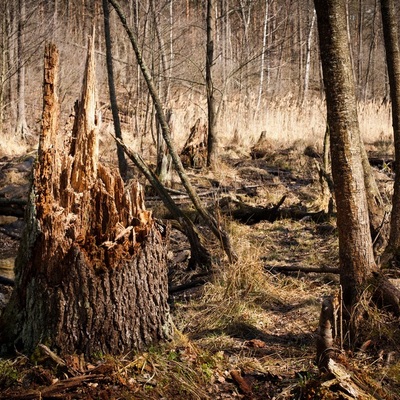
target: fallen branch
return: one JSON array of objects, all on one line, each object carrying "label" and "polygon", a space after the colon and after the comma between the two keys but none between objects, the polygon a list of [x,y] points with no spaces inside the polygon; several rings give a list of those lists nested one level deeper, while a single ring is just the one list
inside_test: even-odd
[{"label": "fallen branch", "polygon": [[189,241],[191,248],[191,258],[189,262],[189,268],[194,269],[198,265],[208,268],[211,268],[211,256],[209,252],[203,244],[205,240],[188,216],[178,207],[164,186],[159,180],[157,176],[150,170],[140,155],[130,150],[121,139],[120,140],[113,136],[126,154],[136,166],[143,174],[152,186],[155,189],[169,211],[179,223],[182,227]]},{"label": "fallen branch", "polygon": [[238,386],[242,393],[246,395],[251,395],[252,391],[252,389],[250,385],[241,375],[240,371],[238,370],[232,370],[231,369],[230,374],[232,378]]},{"label": "fallen branch", "polygon": [[86,374],[59,381],[52,385],[47,387],[38,388],[37,390],[33,390],[26,393],[20,394],[21,390],[18,390],[18,393],[9,392],[4,393],[0,395],[0,399],[15,400],[23,400],[50,399],[54,399],[57,395],[57,398],[67,398],[58,396],[63,395],[65,391],[74,389],[80,386],[85,382],[96,381],[103,379],[107,379],[104,375]]},{"label": "fallen branch", "polygon": [[331,267],[308,267],[291,265],[287,265],[285,266],[264,266],[265,269],[272,272],[293,272],[316,273],[326,273],[339,274],[340,272],[339,268]]},{"label": "fallen branch", "polygon": [[250,225],[257,223],[263,220],[273,222],[277,219],[279,215],[278,211],[281,206],[284,202],[287,196],[283,196],[277,204],[271,208],[263,207],[257,207],[251,206],[239,200],[234,199],[231,197],[225,197],[219,201],[219,205],[223,214],[230,215],[233,219],[238,220],[243,223]]},{"label": "fallen branch", "polygon": [[208,280],[204,278],[200,278],[193,281],[189,282],[179,285],[173,286],[169,288],[169,293],[170,295],[173,294],[197,287],[204,285]]},{"label": "fallen branch", "polygon": [[2,233],[7,236],[8,236],[13,239],[18,240],[22,239],[21,238],[21,235],[17,233],[11,231],[3,227],[0,227],[0,233]]},{"label": "fallen branch", "polygon": [[261,221],[265,221],[274,222],[279,219],[288,219],[297,220],[308,219],[316,222],[320,222],[325,220],[330,216],[323,211],[315,212],[309,212],[298,207],[299,206],[284,209],[280,209],[287,196],[283,196],[277,204],[272,207],[255,207],[238,200],[231,197],[225,197],[219,201],[220,210],[222,214],[231,216],[234,219],[248,225],[252,225]]}]

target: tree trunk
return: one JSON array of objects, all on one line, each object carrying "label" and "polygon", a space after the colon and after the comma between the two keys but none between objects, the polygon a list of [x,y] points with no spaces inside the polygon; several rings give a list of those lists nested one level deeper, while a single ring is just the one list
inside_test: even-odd
[{"label": "tree trunk", "polygon": [[0,336],[4,351],[15,348],[30,353],[42,342],[62,354],[82,353],[89,357],[96,353],[119,354],[148,347],[151,343],[168,338],[170,325],[167,300],[168,288],[166,265],[166,248],[162,236],[149,211],[145,210],[142,190],[138,182],[124,190],[122,177],[98,163],[96,106],[94,68],[94,43],[92,39],[89,49],[82,94],[76,117],[69,152],[57,146],[57,136],[59,107],[56,93],[58,53],[53,45],[46,46],[43,122],[38,155],[26,217],[27,226],[16,262],[15,290],[0,322]]},{"label": "tree trunk", "polygon": [[265,11],[263,27],[263,36],[261,56],[260,73],[260,78],[259,82],[258,95],[256,107],[254,113],[254,119],[256,119],[260,106],[262,97],[264,81],[264,74],[265,56],[267,45],[267,33],[268,29],[269,9],[269,0],[265,0]]},{"label": "tree trunk", "polygon": [[400,264],[400,161],[400,67],[400,50],[398,40],[398,33],[397,16],[395,12],[394,0],[381,0],[381,10],[387,62],[392,108],[392,120],[394,136],[395,154],[396,163],[394,168],[395,174],[394,191],[392,201],[392,208],[390,228],[389,245],[384,254],[383,261],[387,265],[393,261],[398,268]]},{"label": "tree trunk", "polygon": [[372,168],[369,161],[367,152],[364,143],[361,138],[360,142],[362,162],[364,174],[364,181],[366,192],[371,235],[373,242],[373,246],[375,253],[381,253],[387,243],[388,232],[387,225],[385,222],[386,218],[385,206],[380,192],[374,176]]},{"label": "tree trunk", "polygon": [[18,50],[18,60],[17,83],[18,96],[17,107],[17,114],[16,129],[15,133],[22,138],[25,139],[30,135],[29,129],[26,121],[25,102],[25,78],[24,49],[24,36],[25,14],[25,0],[19,0],[19,10],[20,14],[18,24],[17,46]]},{"label": "tree trunk", "polygon": [[[118,139],[122,139],[122,134],[115,88],[113,67],[112,54],[112,47],[110,29],[110,17],[108,0],[103,0],[104,28],[104,30],[106,49],[107,73],[109,90],[109,94],[114,126],[115,135]],[[120,144],[117,142],[117,153],[119,170],[122,178],[126,181],[127,177],[128,167],[124,152]]]},{"label": "tree trunk", "polygon": [[[361,153],[360,135],[357,114],[356,101],[349,46],[347,41],[346,18],[346,6],[344,0],[314,0],[318,21],[321,56],[327,103],[327,119],[330,130],[331,146],[332,172],[335,188],[335,196],[337,207],[337,223],[339,238],[340,278],[343,289],[344,306],[350,316],[368,285],[373,273],[377,268],[374,259],[369,224],[368,209]],[[355,315],[353,329],[356,330],[357,316]]]},{"label": "tree trunk", "polygon": [[207,166],[213,168],[214,168],[217,160],[217,147],[216,124],[216,111],[214,91],[213,80],[212,74],[214,61],[214,41],[215,37],[214,33],[215,25],[215,17],[213,8],[214,0],[207,0],[207,40],[206,63],[206,82],[207,98],[208,120],[208,135],[207,146],[208,150],[207,157]]},{"label": "tree trunk", "polygon": [[310,76],[311,60],[312,40],[316,15],[315,10],[314,10],[307,37],[306,46],[306,57],[304,77],[303,90],[301,103],[305,103],[304,102],[307,98],[309,87]]}]

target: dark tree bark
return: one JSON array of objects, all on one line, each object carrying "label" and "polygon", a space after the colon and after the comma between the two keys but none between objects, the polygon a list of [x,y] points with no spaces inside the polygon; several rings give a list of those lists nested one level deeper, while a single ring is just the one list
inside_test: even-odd
[{"label": "dark tree bark", "polygon": [[359,324],[362,319],[362,307],[356,307],[363,296],[367,296],[381,306],[390,308],[396,315],[400,315],[400,291],[390,283],[386,277],[379,271],[374,259],[368,212],[368,204],[366,192],[365,173],[363,166],[361,141],[357,115],[356,100],[350,55],[346,32],[346,9],[345,0],[314,0],[317,15],[320,49],[327,104],[327,120],[330,131],[330,143],[335,197],[337,206],[337,223],[339,242],[340,281],[342,286],[343,316],[351,344],[356,344]]},{"label": "dark tree bark", "polygon": [[318,21],[319,39],[327,105],[327,119],[330,131],[332,172],[335,188],[335,196],[337,207],[337,222],[339,238],[340,273],[344,305],[350,315],[368,285],[373,273],[377,269],[374,259],[369,225],[368,208],[362,162],[360,136],[357,113],[355,92],[349,48],[347,40],[345,0],[314,0]]},{"label": "dark tree bark", "polygon": [[206,166],[207,156],[207,125],[201,122],[201,119],[199,118],[190,130],[190,134],[180,154],[180,158],[184,167],[187,168],[191,168],[200,169]]},{"label": "dark tree bark", "polygon": [[[110,101],[113,119],[115,135],[118,139],[122,139],[122,134],[115,88],[112,55],[112,45],[110,31],[110,17],[108,0],[103,0],[104,28],[106,51],[107,71],[109,91]],[[120,144],[117,142],[117,153],[119,169],[122,178],[126,181],[127,175],[128,167],[124,152]]]},{"label": "dark tree bark", "polygon": [[398,24],[393,0],[381,0],[381,10],[388,72],[390,88],[390,94],[392,106],[392,122],[394,135],[395,155],[396,162],[394,168],[395,174],[394,191],[392,201],[392,208],[390,228],[389,243],[383,258],[383,263],[387,265],[393,261],[398,268],[400,265],[400,161],[400,130],[400,51],[398,39],[399,35]]},{"label": "dark tree bark", "polygon": [[213,7],[213,0],[207,0],[207,25],[206,29],[207,33],[206,66],[206,82],[207,100],[208,120],[207,161],[207,166],[213,168],[214,168],[217,160],[217,148],[216,125],[216,111],[213,81],[212,72],[214,61],[214,40],[215,18],[215,13]]},{"label": "dark tree bark", "polygon": [[381,253],[386,246],[387,242],[388,234],[387,224],[385,222],[386,216],[386,212],[384,203],[376,181],[373,172],[373,170],[369,161],[366,149],[362,139],[360,139],[361,153],[362,164],[364,172],[364,181],[366,192],[371,235],[374,244],[373,247],[375,253]]},{"label": "dark tree bark", "polygon": [[57,145],[57,133],[59,108],[56,93],[58,53],[53,45],[46,46],[43,120],[38,159],[34,170],[32,189],[26,213],[27,226],[17,258],[15,272],[15,291],[0,321],[0,337],[3,351],[16,348],[30,354],[41,342],[62,354],[82,353],[89,357],[95,353],[120,354],[136,349],[142,349],[157,341],[167,338],[170,331],[170,321],[167,301],[168,291],[166,264],[166,247],[162,236],[149,211],[145,210],[142,189],[137,182],[125,191],[121,177],[98,163],[96,106],[94,68],[94,42],[92,39],[89,49],[84,83],[76,117],[70,149],[66,151]]}]

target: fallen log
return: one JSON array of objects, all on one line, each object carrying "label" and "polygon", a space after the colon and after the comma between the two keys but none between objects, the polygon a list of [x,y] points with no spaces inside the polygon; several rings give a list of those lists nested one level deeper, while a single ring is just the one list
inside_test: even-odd
[{"label": "fallen log", "polygon": [[203,277],[180,285],[172,286],[169,289],[169,293],[170,295],[174,294],[190,289],[201,286],[208,282],[209,280],[205,277]]},{"label": "fallen log", "polygon": [[277,204],[271,207],[266,207],[252,206],[232,197],[224,197],[219,202],[220,212],[225,215],[230,216],[234,219],[248,225],[252,225],[262,221],[274,222],[279,219],[288,219],[297,220],[308,219],[317,222],[321,222],[327,220],[330,216],[324,211],[310,212],[297,206],[281,209],[281,207],[287,196],[283,196]]},{"label": "fallen log", "polygon": [[386,158],[372,157],[367,158],[369,159],[370,165],[376,167],[380,169],[384,169],[387,168],[393,171],[395,167],[395,161],[394,159],[389,157]]},{"label": "fallen log", "polygon": [[222,213],[226,215],[230,215],[232,218],[248,225],[251,225],[259,222],[265,220],[272,222],[278,219],[279,215],[278,211],[280,207],[284,202],[287,196],[283,196],[277,204],[271,208],[263,207],[257,207],[251,206],[239,200],[235,199],[231,197],[225,197],[219,201],[219,206]]},{"label": "fallen log", "polygon": [[0,198],[0,215],[9,216],[22,217],[24,216],[25,208],[27,201],[26,199],[3,198]]}]

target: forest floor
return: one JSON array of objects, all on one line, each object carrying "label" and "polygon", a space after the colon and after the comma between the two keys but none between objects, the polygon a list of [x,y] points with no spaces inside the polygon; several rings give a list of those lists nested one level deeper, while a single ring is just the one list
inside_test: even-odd
[{"label": "forest floor", "polygon": [[[33,358],[21,354],[11,359],[0,359],[0,399],[321,399],[348,399],[353,398],[400,399],[400,346],[399,321],[388,314],[366,307],[367,321],[359,342],[364,344],[361,349],[341,351],[348,372],[359,380],[366,397],[356,397],[328,377],[320,374],[315,364],[315,344],[322,298],[339,292],[338,259],[338,241],[334,216],[318,219],[320,186],[316,165],[321,162],[316,153],[306,152],[304,143],[298,143],[290,148],[274,148],[261,159],[255,159],[234,149],[226,149],[218,169],[213,173],[201,170],[189,171],[190,178],[206,203],[215,210],[228,229],[239,258],[237,263],[229,264],[215,242],[210,240],[214,261],[213,271],[187,271],[189,245],[181,233],[172,227],[170,231],[169,266],[171,315],[176,328],[174,336],[170,342],[149,349],[146,353],[130,354],[118,358],[101,355],[89,362],[75,355],[61,361],[48,351]],[[250,224],[234,220],[218,205],[224,196],[254,206],[272,208],[284,197],[281,210],[300,210],[306,214],[300,218],[281,217],[272,221],[265,220]],[[28,173],[34,159],[25,157],[0,159],[0,198],[26,197]],[[22,220],[4,216],[0,223],[0,275],[12,278],[11,268],[18,248]],[[375,171],[384,196],[389,200],[392,178],[388,169]],[[148,206],[160,218],[167,218],[167,213],[156,197],[148,196]],[[286,267],[297,268],[308,267],[323,268],[325,272],[284,271]],[[4,304],[11,289],[1,285],[0,302]],[[183,196],[176,195],[176,201],[191,212],[188,200]],[[13,238],[3,232],[14,232]]]}]

